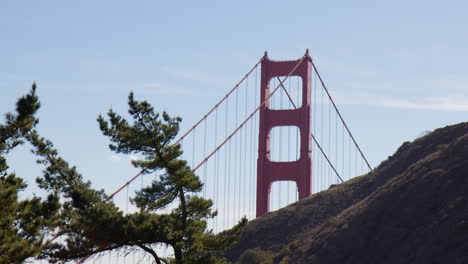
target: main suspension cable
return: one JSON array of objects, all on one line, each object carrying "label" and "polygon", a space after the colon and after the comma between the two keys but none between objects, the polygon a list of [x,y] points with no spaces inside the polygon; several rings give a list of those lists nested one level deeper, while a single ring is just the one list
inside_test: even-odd
[{"label": "main suspension cable", "polygon": [[[338,178],[343,182],[343,180],[333,165],[328,157],[325,153],[320,145],[317,141],[312,133],[311,134],[311,135],[315,143],[316,143],[323,155],[326,159],[329,164],[334,171]],[[292,103],[292,100],[289,96],[289,101],[290,99]],[[295,105],[294,107],[296,109],[297,109]],[[285,88],[286,94],[287,92]],[[329,145],[330,147],[330,142]]]},{"label": "main suspension cable", "polygon": [[273,94],[277,91],[287,78],[289,78],[292,74],[299,66],[306,57],[307,56],[303,56],[296,65],[289,73],[280,83],[265,99],[249,116],[249,117],[242,122],[229,136],[228,138],[227,138],[201,162],[192,170],[194,172],[202,165],[228,141],[232,138],[232,136],[236,134],[260,109],[262,107],[263,107]]},{"label": "main suspension cable", "polygon": [[312,63],[313,68],[322,85],[334,107],[342,122],[351,138],[361,155],[369,169],[370,170],[372,170],[372,168],[366,158],[363,153],[352,134],[342,116],[330,94],[327,88],[318,71],[314,63]]},{"label": "main suspension cable", "polygon": [[259,59],[259,60],[249,71],[222,99],[206,114],[193,126],[177,140],[174,144],[175,145],[176,145],[184,138],[189,134],[204,120],[217,108],[218,108],[220,104],[230,96],[251,73],[256,69],[259,64],[263,61],[264,57],[263,57]]}]

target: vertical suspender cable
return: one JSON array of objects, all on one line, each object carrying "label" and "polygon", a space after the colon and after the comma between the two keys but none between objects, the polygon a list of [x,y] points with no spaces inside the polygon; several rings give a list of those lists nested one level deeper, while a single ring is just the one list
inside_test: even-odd
[{"label": "vertical suspender cable", "polygon": [[[242,198],[242,211],[246,211],[246,204],[245,206],[246,198],[246,192],[248,184],[247,181],[247,155],[248,141],[247,143],[248,137],[248,132],[247,125],[244,129],[244,134],[245,138],[244,143],[244,154],[243,152],[244,160],[244,167],[243,178],[242,193],[243,191]],[[248,114],[248,95],[249,89],[248,91],[249,83],[249,79],[246,80],[245,95],[245,110],[244,119],[246,119]]]},{"label": "vertical suspender cable", "polygon": [[351,171],[351,140],[348,136],[349,145],[348,150],[349,153],[347,154],[349,155],[348,159],[349,159],[348,163],[349,169],[349,173],[348,171],[349,178],[352,178]]},{"label": "vertical suspender cable", "polygon": [[346,177],[345,172],[344,174],[345,166],[345,129],[343,125],[342,127],[342,174],[340,174],[344,177]]},{"label": "vertical suspender cable", "polygon": [[[256,204],[255,205],[256,196],[255,198],[256,191],[256,187],[255,189],[257,179],[256,177],[257,160],[255,160],[256,155],[258,148],[258,140],[257,136],[254,136],[253,153],[254,161],[253,160],[254,167],[253,165],[252,180],[252,185],[251,183],[252,189],[251,193],[252,197],[251,200],[252,208],[251,212],[252,214],[252,218],[255,217],[255,210]],[[255,74],[254,104],[254,108],[256,107],[258,94],[258,69],[256,69]],[[259,115],[255,114],[254,117],[254,128],[258,128],[257,116]],[[259,130],[255,129],[253,130],[256,132]],[[257,146],[256,149],[254,146]]]},{"label": "vertical suspender cable", "polygon": [[[288,161],[292,160],[291,157],[291,126],[288,126],[288,130],[287,143],[288,141],[287,150],[288,148],[287,157],[288,157],[287,159]],[[287,204],[291,203],[290,202],[290,181],[288,181],[287,186]],[[290,94],[291,92],[291,79],[289,79],[288,82],[288,88]],[[288,101],[288,109],[291,109],[291,103],[292,102]]]},{"label": "vertical suspender cable", "polygon": [[263,61],[264,57],[262,57],[247,73],[219,102],[201,119],[190,129],[177,140],[176,140],[175,144],[178,144],[180,140],[184,138],[189,134],[204,120],[223,102],[229,98],[229,97],[240,85],[256,68],[257,70],[258,65]]},{"label": "vertical suspender cable", "polygon": [[[313,118],[312,125],[313,135],[317,135],[316,132],[317,120],[316,122],[317,115],[316,111],[317,99],[317,93],[318,89],[316,85],[316,74],[312,71],[313,76],[314,84],[312,91],[313,101]],[[320,189],[317,188],[317,173],[318,175],[317,164],[318,157],[317,153],[316,148],[313,148],[313,171],[315,171],[315,172],[312,179],[313,183],[313,187],[316,187],[316,191],[317,193]]]},{"label": "vertical suspender cable", "polygon": [[[214,181],[213,193],[214,207],[217,211],[219,206],[217,193],[218,186],[218,182],[219,172],[218,174],[219,153],[216,153],[214,164],[214,171],[213,173]],[[218,115],[218,107],[215,111],[215,118],[214,139],[214,148],[216,148],[217,143]],[[214,229],[216,233],[217,227],[217,221],[218,217],[214,217]]]},{"label": "vertical suspender cable", "polygon": [[[252,204],[251,200],[253,200],[252,193],[252,180],[254,176],[253,170],[254,158],[254,134],[253,129],[255,124],[253,119],[250,123],[250,137],[249,162],[249,169],[247,173],[248,177],[248,182],[246,188],[248,190],[247,199],[247,205],[246,210],[248,210],[247,218],[250,219],[252,210]],[[252,100],[252,105],[255,106],[256,102],[256,101]],[[254,82],[254,89],[256,89],[256,85]]]},{"label": "vertical suspender cable", "polygon": [[355,176],[358,176],[357,161],[357,150],[355,147]]},{"label": "vertical suspender cable", "polygon": [[[297,86],[296,101],[299,105],[299,102],[302,108],[303,104],[301,96],[299,96],[303,94],[303,88],[304,84],[301,82],[303,81],[299,76],[297,79]],[[296,160],[299,160],[300,156],[300,151],[301,151],[299,146],[300,142],[300,138],[301,136],[299,127],[296,127]],[[296,190],[295,201],[299,201],[299,192],[298,185],[299,184],[295,183]],[[295,115],[297,116],[298,125],[300,123],[300,119],[299,115]]]},{"label": "vertical suspender cable", "polygon": [[[270,142],[269,140],[270,146],[270,159],[272,160],[276,160],[275,154],[276,148],[277,147],[273,144],[276,142],[275,135],[275,130],[273,127],[270,131]],[[277,184],[272,183],[271,191],[270,195],[270,199],[269,204],[270,202],[270,208],[273,209],[274,201],[277,197],[277,192],[276,190]],[[271,96],[269,99],[270,103],[270,109],[274,109],[276,107],[275,104],[275,96]],[[276,87],[276,79],[274,78],[269,82],[272,82],[272,87]]]},{"label": "vertical suspender cable", "polygon": [[228,205],[226,209],[228,213],[227,212],[228,226],[230,225],[231,218],[232,220],[231,213],[232,208],[231,205],[231,200],[234,200],[232,196],[231,198],[231,192],[232,184],[231,186],[232,176],[232,144],[230,139],[228,146],[229,147],[228,156],[228,189],[227,191],[228,195],[228,199],[227,203]]},{"label": "vertical suspender cable", "polygon": [[126,210],[125,214],[128,214],[128,210],[129,196],[129,185],[127,185],[126,190]]},{"label": "vertical suspender cable", "polygon": [[[223,214],[228,216],[226,217],[230,217],[227,213],[229,210],[227,201],[228,202],[230,198],[229,196],[228,187],[229,176],[228,175],[228,152],[229,144],[224,150],[225,155],[224,160],[224,179],[223,177],[224,186],[223,191],[224,189],[224,199],[223,204],[224,202],[223,210],[227,210]],[[229,136],[228,135],[228,106],[229,100],[227,100],[226,102],[226,106],[225,127],[225,137]],[[227,228],[227,224],[225,220],[230,218],[228,218],[224,217],[223,220],[223,228]]]},{"label": "vertical suspender cable", "polygon": [[192,136],[192,169],[195,165],[195,141],[196,143],[195,139],[196,129],[197,128],[193,129]]},{"label": "vertical suspender cable", "polygon": [[[208,162],[207,162],[204,164],[203,175],[204,180],[203,183],[205,186],[205,188],[203,188],[203,197],[206,198],[206,194],[207,190],[206,186],[208,185],[207,178],[207,166]],[[206,157],[206,153],[207,137],[207,119],[205,119],[204,122],[204,136],[203,157]]]},{"label": "vertical suspender cable", "polygon": [[353,142],[355,146],[366,163],[367,167],[368,165],[369,170],[373,170],[372,169],[370,165],[364,155],[362,151],[350,131],[346,123],[342,117],[331,96],[327,89],[325,84],[322,79],[315,65],[315,64],[312,63],[312,66],[320,81],[325,91],[335,110],[339,116],[349,135]]},{"label": "vertical suspender cable", "polygon": [[[234,184],[233,188],[234,194],[234,199],[233,203],[234,209],[234,222],[236,221],[237,217],[237,202],[238,198],[237,197],[238,193],[236,192],[238,183],[238,177],[237,179],[238,173],[237,175],[238,171],[237,165],[238,167],[237,161],[239,134],[236,134],[234,143],[235,147],[234,148]],[[235,104],[236,102],[235,109],[235,121],[236,127],[238,124],[238,90],[236,90],[236,99]]]},{"label": "vertical suspender cable", "polygon": [[[250,123],[250,138],[249,159],[249,168],[247,174],[247,181],[246,185],[247,193],[247,202],[246,209],[248,213],[247,214],[247,218],[250,219],[252,210],[252,204],[251,200],[253,199],[252,194],[252,180],[254,176],[253,170],[254,162],[254,135],[253,131],[254,125],[255,125],[253,119]],[[255,100],[253,104],[254,106],[255,104]]]},{"label": "vertical suspender cable", "polygon": [[[245,137],[245,131],[243,127],[239,132],[240,141],[239,142],[239,180],[238,189],[237,187],[239,198],[237,202],[238,202],[238,217],[236,221],[240,218],[241,210],[241,204],[242,204],[241,200],[243,199],[242,195],[243,177],[242,175],[245,164],[243,162],[244,145]],[[239,109],[240,112],[243,109]]]},{"label": "vertical suspender cable", "polygon": [[[321,132],[320,145],[323,145],[323,136],[324,124],[323,126],[324,120],[324,109],[323,111],[324,105],[324,95],[323,88],[322,86],[321,95]],[[324,188],[323,180],[324,178],[324,171],[323,160],[321,157],[321,166],[320,164],[321,170],[321,175],[320,180],[321,184],[321,188]]]},{"label": "vertical suspender cable", "polygon": [[[336,113],[335,114],[335,165],[338,169],[338,117]],[[336,180],[336,184],[340,183],[339,182],[337,178]]]},{"label": "vertical suspender cable", "polygon": [[[328,138],[328,147],[329,155],[331,156],[332,152],[331,154],[331,103],[332,102],[328,101]],[[326,187],[330,186],[331,177],[332,173],[331,168],[328,167],[328,178],[327,182]]]},{"label": "vertical suspender cable", "polygon": [[[282,135],[283,127],[278,127],[279,131],[278,149],[279,153],[278,160],[281,161],[282,161],[282,139],[283,141]],[[278,195],[278,208],[281,208],[282,192],[283,183],[282,185],[280,181],[278,185],[279,192]],[[281,89],[279,95],[280,95],[279,102],[279,109],[283,109],[283,95],[284,93]],[[289,78],[288,82],[290,80]]]}]

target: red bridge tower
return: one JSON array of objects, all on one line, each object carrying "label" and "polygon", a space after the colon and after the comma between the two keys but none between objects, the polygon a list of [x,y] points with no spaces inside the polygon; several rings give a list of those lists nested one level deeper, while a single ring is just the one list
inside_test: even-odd
[{"label": "red bridge tower", "polygon": [[[259,143],[257,167],[257,199],[256,216],[258,217],[263,215],[269,211],[270,193],[272,183],[276,181],[293,181],[297,184],[300,200],[310,196],[312,188],[311,184],[312,174],[311,113],[311,86],[312,60],[307,50],[302,60],[290,61],[271,61],[266,53],[261,63],[261,104],[270,96],[270,81],[274,78],[282,76],[299,76],[302,80],[302,103],[300,108],[288,110],[276,110],[270,109],[270,97],[260,110],[259,129]],[[300,132],[300,156],[297,161],[285,162],[274,162],[270,160],[270,133],[273,127],[278,126],[297,126]]]}]

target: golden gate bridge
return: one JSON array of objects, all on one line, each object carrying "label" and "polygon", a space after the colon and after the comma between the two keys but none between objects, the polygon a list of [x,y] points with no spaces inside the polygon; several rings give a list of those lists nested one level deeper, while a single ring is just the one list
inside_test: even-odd
[{"label": "golden gate bridge", "polygon": [[[286,206],[292,203],[359,175],[366,173],[372,169],[334,101],[331,94],[307,50],[304,56],[297,60],[287,61],[272,61],[266,52],[242,78],[206,114],[178,139],[173,143],[181,145],[184,152],[183,156],[204,183],[202,197],[213,200],[213,209],[218,211],[218,215],[208,221],[208,226],[216,233],[230,228],[245,216],[250,220]],[[77,263],[152,263],[153,259],[149,254],[136,248],[111,251],[88,256]],[[129,201],[131,193],[151,183],[152,179],[158,179],[159,175],[146,175],[141,172],[132,177],[111,195],[109,199],[113,199],[117,195],[126,195],[125,204],[120,208],[126,215],[137,210]],[[162,246],[159,250],[166,256],[172,253]],[[55,242],[64,240],[59,237],[54,237]],[[167,207],[161,213],[167,212],[173,208]]]}]

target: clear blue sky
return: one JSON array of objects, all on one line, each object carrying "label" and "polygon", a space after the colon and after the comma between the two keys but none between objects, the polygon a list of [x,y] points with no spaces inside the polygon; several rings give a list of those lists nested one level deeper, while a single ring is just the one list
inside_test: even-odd
[{"label": "clear blue sky", "polygon": [[[37,81],[41,103],[39,131],[54,142],[64,156],[99,187],[113,190],[136,172],[124,158],[113,156],[107,147],[107,139],[102,136],[95,120],[99,113],[105,113],[111,107],[120,112],[126,111],[126,99],[130,90],[135,91],[137,98],[149,100],[156,108],[184,118],[184,129],[206,112],[267,50],[272,59],[295,59],[301,57],[307,47],[357,139],[373,166],[392,154],[403,141],[412,140],[424,131],[466,120],[468,109],[468,36],[466,32],[468,3],[462,1],[187,1],[1,1],[0,6],[0,113],[13,110],[16,98],[27,92],[33,81]],[[14,151],[10,158],[11,168],[31,182],[40,171],[28,149]]]}]

